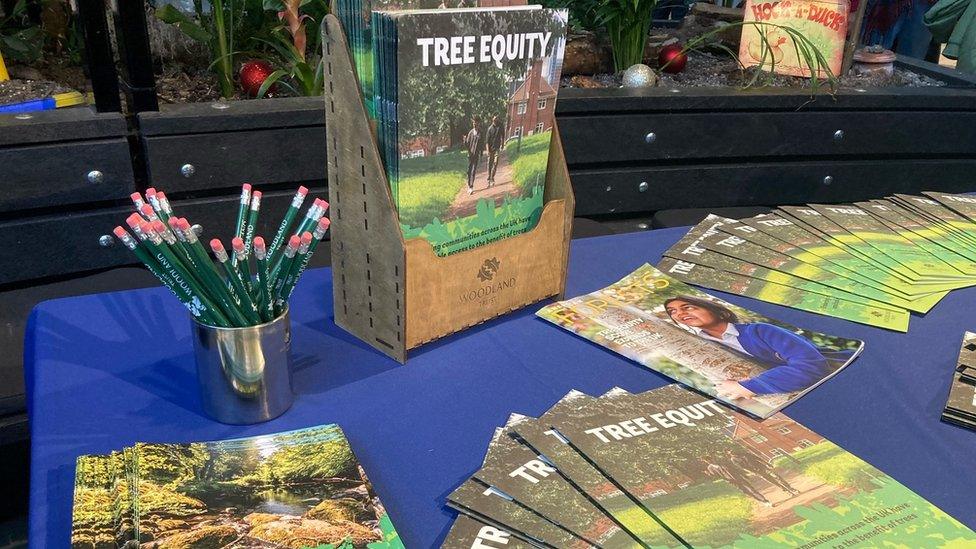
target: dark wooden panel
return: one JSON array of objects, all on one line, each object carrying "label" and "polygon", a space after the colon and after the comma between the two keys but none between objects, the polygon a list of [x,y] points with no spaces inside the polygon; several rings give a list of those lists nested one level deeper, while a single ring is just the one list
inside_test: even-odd
[{"label": "dark wooden panel", "polygon": [[324,98],[320,97],[287,98],[172,105],[164,105],[159,112],[143,112],[138,115],[140,128],[144,135],[169,135],[193,133],[210,133],[220,131],[236,131],[248,129],[260,129],[323,125],[325,121]]},{"label": "dark wooden panel", "polygon": [[[286,182],[326,180],[326,136],[324,126],[314,127],[173,136],[149,137],[144,140],[150,173],[153,182],[173,193],[191,190],[238,187],[243,181],[260,185]],[[188,178],[181,175],[181,168],[186,164],[194,165],[195,174]]]},{"label": "dark wooden panel", "polygon": [[556,112],[559,117],[587,114],[658,113],[729,111],[866,110],[949,110],[976,111],[976,89],[967,88],[933,87],[844,90],[831,94],[822,91],[814,95],[805,89],[768,88],[745,90],[730,88],[685,88],[674,91],[668,88],[659,87],[643,89],[560,89]]},{"label": "dark wooden panel", "polygon": [[[558,120],[566,142],[566,154],[571,166],[620,162],[638,163],[646,161],[723,158],[842,156],[895,155],[968,155],[976,153],[976,112],[908,112],[899,113],[869,112],[813,112],[767,113],[718,112],[710,113],[569,117]],[[646,137],[653,131],[655,138],[649,144]],[[838,130],[844,131],[841,139],[834,137]]]},{"label": "dark wooden panel", "polygon": [[[5,246],[0,248],[0,285],[42,277],[67,274],[134,263],[134,256],[119,244],[106,248],[98,245],[99,235],[109,234],[116,225],[124,224],[125,218],[131,213],[130,209],[120,207],[89,211],[61,216],[41,216],[0,223],[0,234],[5,235]],[[217,237],[227,240],[231,235],[236,220],[239,197],[220,198],[174,201],[173,206],[177,214],[203,226],[204,230],[201,240]],[[291,200],[293,191],[270,193],[264,197],[259,222],[259,233],[271,238]],[[311,189],[311,196],[324,197],[328,194],[322,186]]]},{"label": "dark wooden panel", "polygon": [[[942,190],[948,192],[966,192],[976,190],[976,159],[948,159],[942,160],[900,161],[895,160],[814,162],[808,161],[706,165],[648,168],[617,171],[607,170],[573,171],[571,175],[577,199],[576,216],[650,212],[671,208],[698,208],[753,205],[773,205],[818,202],[827,203],[848,202],[880,197],[893,193],[917,193],[923,190]],[[646,191],[640,192],[642,182],[647,182]],[[829,185],[824,181],[830,175]]]},{"label": "dark wooden panel", "polygon": [[124,136],[127,132],[127,125],[123,115],[116,113],[97,113],[87,107],[79,107],[29,113],[30,118],[23,119],[13,114],[0,115],[0,147],[26,144],[73,140],[96,139]]},{"label": "dark wooden panel", "polygon": [[[0,212],[109,200],[124,199],[135,190],[135,186],[128,142],[120,138],[107,140],[84,141],[0,149]],[[87,176],[94,169],[104,174],[101,182],[91,182]]]}]

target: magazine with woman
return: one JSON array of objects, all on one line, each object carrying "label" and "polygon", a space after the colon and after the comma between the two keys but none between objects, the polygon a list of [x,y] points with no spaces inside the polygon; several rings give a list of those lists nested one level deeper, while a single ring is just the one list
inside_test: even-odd
[{"label": "magazine with woman", "polygon": [[862,341],[813,332],[771,319],[697,290],[645,264],[616,283],[593,293],[548,305],[536,313],[540,317],[743,411],[761,418],[769,417],[834,375],[849,364],[864,349]]}]

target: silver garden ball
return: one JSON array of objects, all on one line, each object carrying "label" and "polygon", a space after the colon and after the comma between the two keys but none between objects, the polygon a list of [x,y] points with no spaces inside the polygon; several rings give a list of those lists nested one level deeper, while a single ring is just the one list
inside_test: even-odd
[{"label": "silver garden ball", "polygon": [[629,67],[624,73],[622,79],[622,87],[633,88],[654,87],[657,83],[657,75],[650,67],[644,64],[636,64]]}]

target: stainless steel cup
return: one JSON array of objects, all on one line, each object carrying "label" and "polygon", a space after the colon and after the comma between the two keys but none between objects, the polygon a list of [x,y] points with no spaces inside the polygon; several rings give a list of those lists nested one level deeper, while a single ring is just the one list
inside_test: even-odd
[{"label": "stainless steel cup", "polygon": [[294,399],[291,383],[290,326],[289,312],[287,308],[282,315],[267,323],[245,328],[226,328],[209,326],[193,320],[192,333],[198,379],[204,412],[219,422],[238,425],[259,423],[276,418],[288,410]]}]

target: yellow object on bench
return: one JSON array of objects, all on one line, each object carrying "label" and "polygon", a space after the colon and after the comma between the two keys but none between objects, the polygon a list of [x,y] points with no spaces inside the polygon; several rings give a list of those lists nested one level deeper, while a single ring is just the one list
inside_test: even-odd
[{"label": "yellow object on bench", "polygon": [[0,82],[9,80],[9,75],[7,70],[5,66],[2,54],[0,54]]}]

